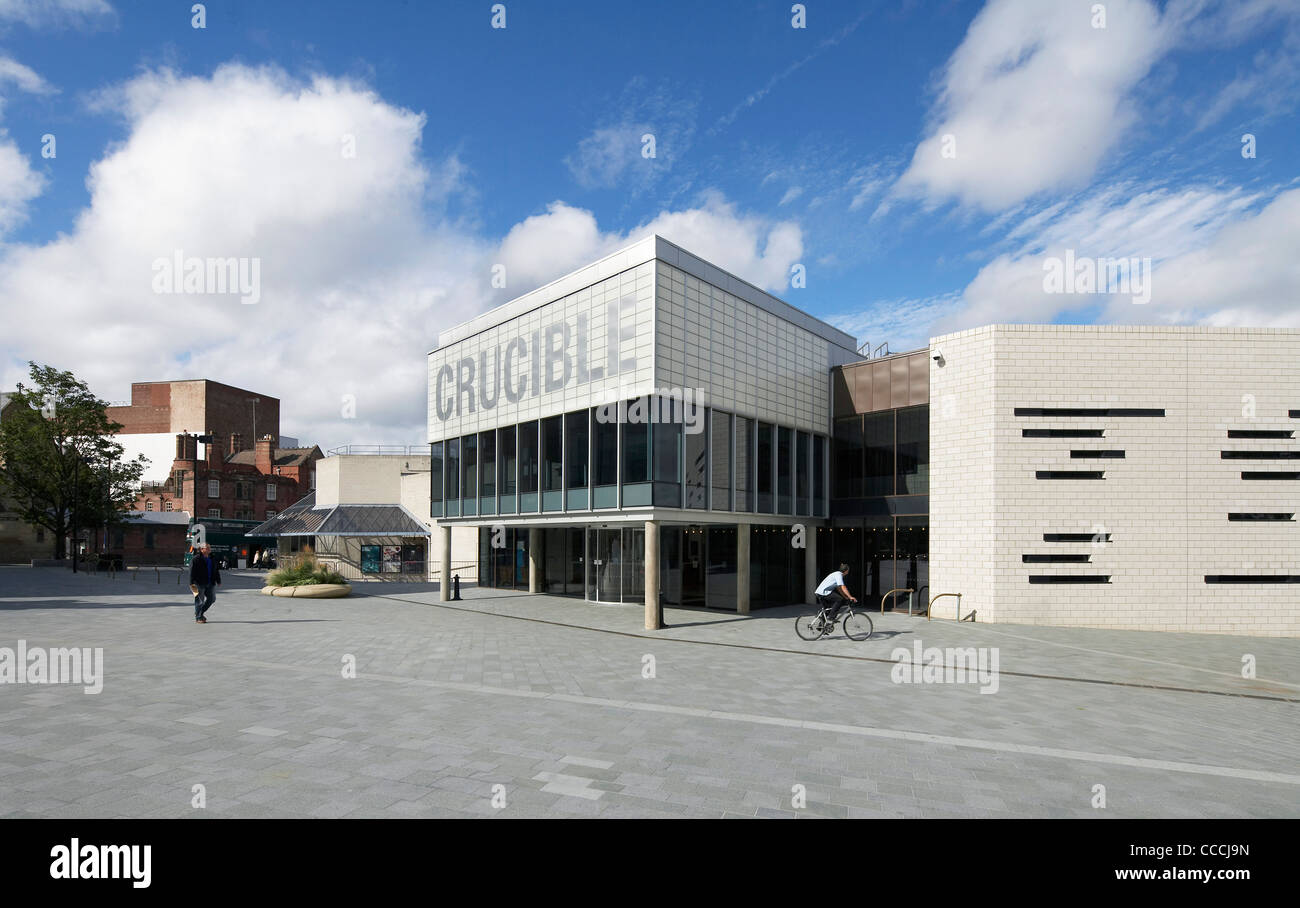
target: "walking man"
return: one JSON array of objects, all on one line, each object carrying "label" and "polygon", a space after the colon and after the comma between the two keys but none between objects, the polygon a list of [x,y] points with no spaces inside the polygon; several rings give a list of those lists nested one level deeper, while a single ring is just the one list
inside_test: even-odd
[{"label": "walking man", "polygon": [[195,597],[195,623],[206,624],[205,613],[215,601],[215,587],[221,583],[219,567],[211,556],[210,545],[204,544],[192,560],[190,574],[190,588]]}]

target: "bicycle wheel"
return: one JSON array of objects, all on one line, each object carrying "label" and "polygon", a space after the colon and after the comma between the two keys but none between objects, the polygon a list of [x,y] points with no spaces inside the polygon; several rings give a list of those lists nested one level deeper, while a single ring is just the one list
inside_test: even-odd
[{"label": "bicycle wheel", "polygon": [[823,614],[819,612],[813,616],[803,615],[796,617],[796,633],[801,639],[809,641],[820,639],[826,632],[826,628]]},{"label": "bicycle wheel", "polygon": [[844,621],[844,629],[847,636],[854,641],[863,641],[869,638],[873,632],[873,624],[869,616],[864,613],[855,613],[848,614]]}]

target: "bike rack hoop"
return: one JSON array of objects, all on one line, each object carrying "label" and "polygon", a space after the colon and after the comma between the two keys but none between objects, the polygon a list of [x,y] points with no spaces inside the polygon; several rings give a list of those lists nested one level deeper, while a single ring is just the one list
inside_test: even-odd
[{"label": "bike rack hoop", "polygon": [[[885,603],[892,595],[905,592],[914,594],[915,590],[910,588],[895,588],[897,589],[892,589],[882,596],[880,610],[880,614],[882,614],[883,616]],[[910,604],[909,607],[909,614],[911,614],[910,609]]]},{"label": "bike rack hoop", "polygon": [[944,597],[955,597],[957,601],[955,618],[959,623],[961,620],[960,609],[961,593],[939,593],[930,600],[930,604],[927,608],[927,621],[931,620],[933,603]]}]

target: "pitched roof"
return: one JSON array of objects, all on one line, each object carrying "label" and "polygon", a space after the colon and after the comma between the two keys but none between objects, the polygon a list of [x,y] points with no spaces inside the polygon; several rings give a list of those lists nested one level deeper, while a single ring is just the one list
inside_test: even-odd
[{"label": "pitched roof", "polygon": [[402,506],[387,504],[356,504],[314,508],[315,493],[313,492],[289,508],[262,524],[248,531],[248,536],[297,536],[314,535],[337,536],[429,536],[430,530]]}]

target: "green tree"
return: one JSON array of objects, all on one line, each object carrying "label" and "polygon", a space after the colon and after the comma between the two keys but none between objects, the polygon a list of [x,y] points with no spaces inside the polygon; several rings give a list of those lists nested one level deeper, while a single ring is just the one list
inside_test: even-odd
[{"label": "green tree", "polygon": [[107,402],[99,399],[73,373],[30,362],[30,385],[19,384],[0,420],[0,491],[9,501],[9,507],[29,523],[50,529],[54,537],[53,558],[65,558],[65,539],[75,518],[79,528],[104,529],[122,521],[119,512],[130,508],[149,460],[141,456],[132,461],[123,460],[124,448],[112,438],[123,426],[107,419]]}]

